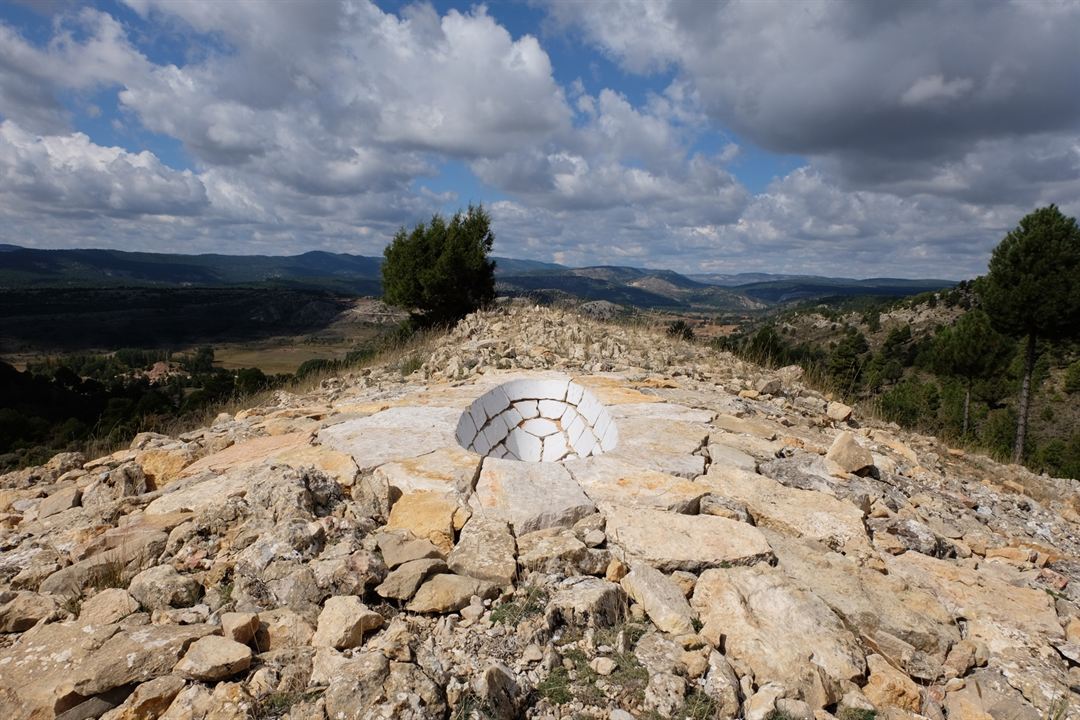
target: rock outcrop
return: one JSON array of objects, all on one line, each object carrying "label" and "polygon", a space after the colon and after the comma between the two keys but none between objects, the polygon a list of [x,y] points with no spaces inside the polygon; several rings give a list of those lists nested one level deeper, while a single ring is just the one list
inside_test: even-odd
[{"label": "rock outcrop", "polygon": [[[21,720],[56,718],[162,719],[558,718],[713,717],[868,718],[954,720],[1080,720],[1080,489],[1074,481],[1040,477],[880,423],[804,385],[798,367],[769,371],[645,327],[603,324],[571,313],[514,304],[468,317],[435,344],[419,370],[404,378],[396,366],[374,366],[329,379],[305,394],[276,393],[272,400],[177,437],[143,433],[127,449],[96,460],[66,453],[41,466],[0,477],[0,717]],[[485,456],[460,446],[459,420],[469,411],[473,429],[497,423],[508,438],[531,412],[488,415],[477,399],[513,380],[552,381],[590,393],[573,411],[616,426],[602,455],[535,463]],[[574,438],[576,415],[536,412]]]}]

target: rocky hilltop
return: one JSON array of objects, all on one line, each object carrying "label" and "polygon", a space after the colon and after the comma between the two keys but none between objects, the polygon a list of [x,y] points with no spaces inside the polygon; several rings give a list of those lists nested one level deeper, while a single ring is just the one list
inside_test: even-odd
[{"label": "rocky hilltop", "polygon": [[141,434],[128,449],[92,461],[71,453],[0,479],[0,717],[21,720],[464,718],[648,718],[1049,720],[1080,719],[1080,496],[1075,482],[1032,475],[871,420],[803,385],[798,367],[768,371],[642,327],[611,325],[552,310],[513,305],[466,318],[410,376],[391,364],[329,379],[307,395],[286,395],[178,437]]}]

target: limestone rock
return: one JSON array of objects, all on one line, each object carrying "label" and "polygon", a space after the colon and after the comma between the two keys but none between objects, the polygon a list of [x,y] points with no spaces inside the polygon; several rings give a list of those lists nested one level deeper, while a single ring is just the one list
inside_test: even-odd
[{"label": "limestone rock", "polygon": [[740,710],[740,687],[738,678],[728,662],[719,652],[712,650],[708,657],[708,669],[704,681],[702,689],[717,705],[716,710],[719,717],[736,717]]},{"label": "limestone rock", "polygon": [[618,584],[592,577],[580,576],[568,578],[558,586],[549,603],[550,610],[567,623],[573,625],[587,625],[591,627],[605,627],[615,624],[624,617],[626,605],[626,594]]},{"label": "limestone rock", "polygon": [[472,516],[463,528],[457,542],[447,559],[447,565],[452,572],[492,582],[500,586],[511,585],[516,575],[516,560],[517,548],[515,540],[507,522],[477,514]]},{"label": "limestone rock", "polygon": [[383,621],[382,616],[371,610],[357,596],[336,596],[327,600],[319,616],[317,629],[311,641],[315,647],[324,646],[342,649],[356,647],[361,644],[365,633],[381,628]]},{"label": "limestone rock", "polygon": [[252,651],[247,646],[230,639],[219,636],[206,636],[194,642],[175,668],[175,672],[181,676],[200,681],[215,681],[230,677],[247,669],[251,665]]},{"label": "limestone rock", "polygon": [[916,713],[920,711],[922,704],[919,686],[908,677],[894,668],[880,655],[869,655],[866,659],[869,670],[867,683],[863,688],[863,694],[875,705],[882,708],[893,707]]},{"label": "limestone rock", "polygon": [[260,625],[255,638],[255,646],[262,652],[282,650],[292,648],[306,646],[310,643],[315,631],[313,623],[297,612],[288,608],[278,608],[259,613]]},{"label": "limestone rock", "polygon": [[31,628],[38,622],[53,615],[58,609],[56,602],[51,597],[31,592],[17,592],[14,597],[0,607],[0,633],[10,633],[23,632]]},{"label": "limestone rock", "polygon": [[669,578],[649,565],[642,563],[632,563],[630,573],[623,578],[620,583],[630,598],[642,605],[652,622],[662,631],[678,635],[683,634],[692,634],[695,630],[693,624],[694,614],[680,588]]},{"label": "limestone rock", "polygon": [[555,527],[521,535],[518,540],[519,562],[524,569],[538,571],[571,575],[577,574],[579,565],[585,558],[588,552],[586,546],[571,531],[558,531]]},{"label": "limestone rock", "polygon": [[419,589],[406,607],[410,612],[425,613],[441,613],[459,610],[468,605],[472,595],[489,598],[497,594],[497,586],[487,581],[453,574],[437,574],[428,579]]},{"label": "limestone rock", "polygon": [[198,598],[201,588],[198,582],[189,576],[182,576],[170,565],[159,565],[141,572],[132,579],[127,591],[144,607],[154,609],[169,607],[190,607]]},{"label": "limestone rock", "polygon": [[821,708],[840,700],[842,683],[862,677],[866,665],[857,640],[822,600],[791,582],[777,569],[761,564],[753,567],[706,570],[698,580],[691,603],[703,621],[702,635],[715,647],[723,645],[726,656],[740,674],[752,673],[758,684],[775,683],[800,696],[815,708]]},{"label": "limestone rock", "polygon": [[79,617],[80,623],[95,625],[107,625],[118,622],[124,618],[139,610],[140,605],[126,589],[112,588],[100,591],[82,603]]},{"label": "limestone rock", "polygon": [[705,468],[705,457],[697,453],[706,443],[709,433],[707,427],[703,424],[649,417],[630,417],[618,419],[619,445],[605,457],[621,460],[639,468],[654,470],[666,474],[691,479],[703,473]]},{"label": "limestone rock", "polygon": [[387,567],[392,569],[402,564],[413,560],[435,558],[442,558],[441,551],[428,540],[413,538],[410,532],[383,532],[376,536],[377,543]]},{"label": "limestone rock", "polygon": [[842,422],[846,421],[851,417],[853,410],[851,407],[842,403],[833,401],[828,403],[826,414],[830,419],[836,422]]},{"label": "limestone rock", "polygon": [[532,463],[497,459],[489,457],[484,460],[476,490],[470,501],[476,512],[492,519],[508,521],[517,536],[533,531],[556,526],[569,527],[583,517],[595,512],[595,506],[562,465],[554,463]]},{"label": "limestone rock", "polygon": [[569,461],[564,465],[575,480],[593,501],[651,507],[678,512],[694,512],[698,506],[698,501],[705,492],[702,487],[686,479],[654,470],[642,469],[622,460],[607,456]]},{"label": "limestone rock", "polygon": [[41,501],[38,507],[38,518],[43,519],[79,505],[82,493],[80,489],[75,485],[71,485],[58,490]]},{"label": "limestone rock", "polygon": [[762,533],[754,527],[721,517],[684,515],[642,508],[629,508],[617,506],[604,506],[609,542],[620,546],[627,554],[663,571],[686,570],[694,572],[729,564],[734,565],[751,564],[772,558],[772,550]]},{"label": "limestone rock", "polygon": [[482,458],[476,454],[455,446],[444,447],[420,456],[383,464],[375,470],[375,475],[401,494],[424,491],[455,495],[468,495],[473,491]]},{"label": "limestone rock", "polygon": [[411,599],[421,585],[429,576],[447,572],[447,564],[440,559],[419,559],[406,562],[390,572],[382,583],[374,589],[382,597],[403,601]]},{"label": "limestone rock", "polygon": [[463,507],[457,496],[428,491],[417,491],[403,496],[394,503],[386,526],[387,530],[407,530],[418,538],[427,540],[437,547],[442,553],[449,553],[453,546],[455,535],[455,519],[462,512]]},{"label": "limestone rock", "polygon": [[247,612],[226,612],[221,615],[221,621],[223,636],[236,642],[247,644],[253,639],[260,626],[260,621],[257,613]]},{"label": "limestone rock", "polygon": [[186,684],[184,679],[176,675],[166,675],[139,684],[120,706],[103,716],[101,720],[145,720],[161,717]]},{"label": "limestone rock", "polygon": [[352,456],[361,472],[365,472],[387,463],[418,457],[444,447],[457,446],[454,429],[461,411],[450,408],[430,407],[394,407],[360,419],[350,420],[322,429],[317,436],[319,443]]},{"label": "limestone rock", "polygon": [[526,694],[521,688],[510,669],[501,663],[493,663],[474,682],[474,691],[494,720],[512,720],[520,716],[520,710]]},{"label": "limestone rock", "polygon": [[857,473],[873,466],[874,462],[870,452],[857,443],[853,435],[849,432],[842,432],[836,438],[826,454],[826,459],[832,461],[842,470],[847,473]]}]

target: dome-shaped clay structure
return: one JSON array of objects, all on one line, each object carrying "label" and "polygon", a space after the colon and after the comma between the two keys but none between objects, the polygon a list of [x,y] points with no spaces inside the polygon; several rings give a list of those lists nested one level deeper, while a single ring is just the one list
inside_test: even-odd
[{"label": "dome-shaped clay structure", "polygon": [[618,441],[618,432],[614,421],[603,404],[585,388],[568,380],[538,379],[521,379],[504,383],[481,396],[462,414],[457,427],[457,440],[462,447],[485,456],[529,462],[553,462],[598,455],[613,449]]}]

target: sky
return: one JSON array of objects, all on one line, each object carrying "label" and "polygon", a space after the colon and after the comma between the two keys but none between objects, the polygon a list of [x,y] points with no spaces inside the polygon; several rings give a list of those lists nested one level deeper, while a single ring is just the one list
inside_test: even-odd
[{"label": "sky", "polygon": [[991,249],[1031,210],[1053,202],[1074,217],[1080,209],[1080,0],[852,2],[782,0],[529,0],[493,3],[301,0],[108,0],[92,3],[57,0],[0,1],[0,242],[40,248],[98,247],[159,252],[284,255],[319,250],[377,256],[398,229],[481,202],[492,215],[496,255],[581,265],[614,264],[702,273],[762,272],[961,279],[984,273]]}]

